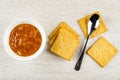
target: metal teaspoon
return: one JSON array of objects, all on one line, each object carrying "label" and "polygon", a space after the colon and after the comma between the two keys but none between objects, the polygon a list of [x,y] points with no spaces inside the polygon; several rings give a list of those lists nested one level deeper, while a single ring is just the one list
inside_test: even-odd
[{"label": "metal teaspoon", "polygon": [[82,52],[80,52],[81,54],[75,66],[75,70],[78,71],[80,70],[81,65],[85,51],[89,38],[92,32],[96,30],[100,22],[99,21],[99,15],[97,14],[93,14],[90,18],[88,22],[88,36],[84,46]]}]

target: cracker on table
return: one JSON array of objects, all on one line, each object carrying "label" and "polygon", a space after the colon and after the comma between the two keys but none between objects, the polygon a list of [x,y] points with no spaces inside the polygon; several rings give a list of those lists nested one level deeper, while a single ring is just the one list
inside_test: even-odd
[{"label": "cracker on table", "polygon": [[79,33],[78,35],[69,25],[64,22],[61,22],[55,29],[49,36],[50,39],[58,32],[60,28],[65,28],[65,29],[70,31],[77,37],[79,37]]},{"label": "cracker on table", "polygon": [[87,52],[89,56],[93,58],[101,67],[104,67],[113,57],[118,51],[112,44],[107,41],[104,37],[100,37],[92,46]]},{"label": "cracker on table", "polygon": [[84,35],[86,39],[88,35],[88,23],[89,19],[92,15],[96,13],[96,15],[97,13],[100,17],[100,23],[97,29],[91,34],[90,38],[92,38],[97,36],[107,31],[107,28],[103,20],[101,15],[100,14],[100,12],[97,12],[93,13],[89,15],[87,15],[87,16],[80,19],[78,21],[79,24],[81,29],[83,30],[81,31],[85,34]]},{"label": "cracker on table", "polygon": [[60,31],[53,44],[52,43],[51,51],[54,53],[67,60],[70,60],[75,52],[80,42],[79,41],[74,35],[67,30],[65,29],[64,29]]}]

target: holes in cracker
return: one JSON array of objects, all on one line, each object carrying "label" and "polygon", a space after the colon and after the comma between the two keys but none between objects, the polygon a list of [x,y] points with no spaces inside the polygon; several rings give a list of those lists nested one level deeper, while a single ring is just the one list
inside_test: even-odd
[{"label": "holes in cracker", "polygon": [[110,59],[112,57],[109,56],[106,58]]},{"label": "holes in cracker", "polygon": [[68,40],[70,40],[69,36],[67,39]]},{"label": "holes in cracker", "polygon": [[58,48],[61,49],[60,45]]},{"label": "holes in cracker", "polygon": [[97,59],[102,57],[96,56],[96,60]]},{"label": "holes in cracker", "polygon": [[101,59],[104,59],[103,55],[102,57],[101,55]]},{"label": "holes in cracker", "polygon": [[107,49],[107,53],[110,53],[109,49],[108,51]]},{"label": "holes in cracker", "polygon": [[66,47],[66,44],[64,44],[64,47]]},{"label": "holes in cracker", "polygon": [[71,32],[71,30],[68,30],[68,32]]},{"label": "holes in cracker", "polygon": [[102,52],[101,50],[101,53],[105,53],[104,49]]},{"label": "holes in cracker", "polygon": [[95,45],[93,45],[97,48],[99,46]]},{"label": "holes in cracker", "polygon": [[98,51],[94,51],[97,53],[98,53]]},{"label": "holes in cracker", "polygon": [[62,39],[62,43],[63,42],[66,40]]}]

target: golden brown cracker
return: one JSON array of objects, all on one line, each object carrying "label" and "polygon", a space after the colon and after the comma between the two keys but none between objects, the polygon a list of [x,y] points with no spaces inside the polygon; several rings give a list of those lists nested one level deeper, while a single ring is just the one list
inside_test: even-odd
[{"label": "golden brown cracker", "polygon": [[75,39],[75,36],[71,33],[64,29],[58,34],[58,37],[57,35],[56,39],[52,45],[51,50],[52,52],[67,60],[70,60],[75,52],[80,42],[79,41],[76,37]]},{"label": "golden brown cracker", "polygon": [[97,29],[91,34],[90,38],[92,38],[101,34],[105,32],[106,30],[107,32],[107,28],[103,20],[101,15],[100,14],[100,12],[96,12],[94,13],[93,13],[89,15],[78,20],[78,22],[80,26],[80,28],[81,28],[83,32],[85,37],[87,38],[88,34],[88,23],[89,19],[92,15],[96,13],[96,15],[97,13],[100,17],[100,23]]},{"label": "golden brown cracker", "polygon": [[104,67],[113,57],[118,51],[116,48],[103,37],[100,37],[92,46],[87,52],[89,56],[90,56],[102,67]]}]

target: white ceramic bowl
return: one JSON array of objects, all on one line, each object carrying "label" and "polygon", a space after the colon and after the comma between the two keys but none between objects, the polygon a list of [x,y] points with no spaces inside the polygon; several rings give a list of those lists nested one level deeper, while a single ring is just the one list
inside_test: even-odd
[{"label": "white ceramic bowl", "polygon": [[[11,57],[16,59],[19,60],[23,61],[28,60],[32,60],[33,59],[42,53],[43,49],[45,48],[46,42],[46,36],[45,32],[42,27],[38,22],[31,20],[23,19],[19,19],[21,20],[18,20],[9,25],[5,32],[3,40],[4,46],[4,47],[7,52]],[[42,42],[40,48],[39,47],[38,51],[36,51],[33,55],[25,57],[20,56],[13,52],[14,51],[10,48],[9,41],[9,37],[11,32],[13,28],[17,26],[19,24],[24,24],[22,23],[26,23],[34,25],[39,31],[41,34],[42,38]]]}]

